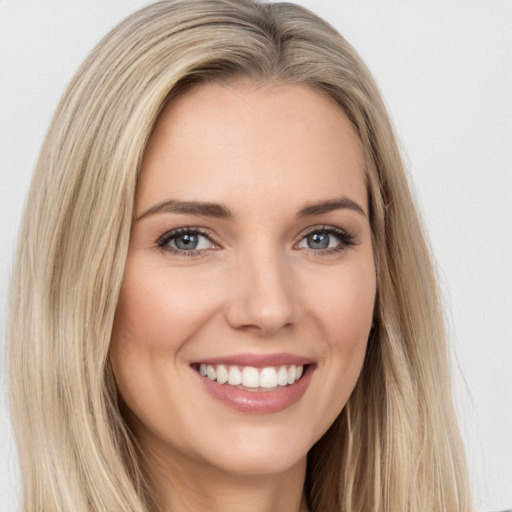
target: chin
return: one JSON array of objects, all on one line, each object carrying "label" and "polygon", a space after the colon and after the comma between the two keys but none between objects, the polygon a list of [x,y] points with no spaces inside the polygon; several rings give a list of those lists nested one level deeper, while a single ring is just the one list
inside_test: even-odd
[{"label": "chin", "polygon": [[308,452],[315,440],[308,441],[308,435],[283,435],[271,428],[265,429],[256,429],[226,434],[227,443],[214,443],[215,449],[208,454],[207,459],[210,464],[227,473],[248,476],[256,476],[275,475],[305,464]]},{"label": "chin", "polygon": [[228,455],[221,460],[216,461],[215,466],[223,472],[235,475],[257,477],[261,477],[283,473],[290,470],[291,468],[305,464],[307,452],[297,453],[273,453],[266,450],[244,450],[240,449],[239,452]]}]

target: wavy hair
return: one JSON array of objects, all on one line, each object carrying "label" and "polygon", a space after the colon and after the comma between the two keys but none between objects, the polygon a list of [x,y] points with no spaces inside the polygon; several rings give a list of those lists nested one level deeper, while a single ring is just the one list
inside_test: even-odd
[{"label": "wavy hair", "polygon": [[115,382],[108,361],[110,337],[128,249],[135,188],[145,146],[163,106],[177,94],[200,83],[233,81],[242,78],[270,84],[305,84],[334,100],[353,123],[363,148],[377,275],[377,299],[374,324],[363,369],[353,394],[335,422],[308,454],[306,492],[312,512],[468,512],[471,508],[464,457],[453,408],[443,321],[433,267],[389,118],[376,84],[356,52],[329,24],[307,10],[291,3],[262,3],[251,0],[165,0],[138,11],[112,30],[95,48],[72,79],[58,107],[41,150],[26,205],[11,288],[8,339],[10,399],[22,474],[24,512],[142,512],[152,510],[150,485],[144,481],[135,442],[120,413]]}]

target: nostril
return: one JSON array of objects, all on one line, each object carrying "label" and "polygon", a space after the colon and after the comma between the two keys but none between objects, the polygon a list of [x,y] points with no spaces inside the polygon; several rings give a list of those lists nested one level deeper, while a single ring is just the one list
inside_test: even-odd
[{"label": "nostril", "polygon": [[[279,257],[273,258],[271,262],[261,262],[262,258],[257,261],[250,262],[256,256],[252,255],[243,270],[239,275],[239,279],[234,279],[225,304],[225,316],[230,326],[240,331],[266,336],[272,335],[284,328],[288,328],[297,322],[299,309],[297,301],[297,296],[292,285],[291,277],[287,275],[287,270],[280,268]],[[261,266],[251,272],[251,267],[256,267]]]}]

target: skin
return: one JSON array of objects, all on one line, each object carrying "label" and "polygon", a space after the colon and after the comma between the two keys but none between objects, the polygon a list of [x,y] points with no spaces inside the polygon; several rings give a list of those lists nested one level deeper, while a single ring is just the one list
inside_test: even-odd
[{"label": "skin", "polygon": [[[198,86],[165,107],[149,140],[136,193],[136,214],[110,351],[111,364],[125,407],[124,413],[147,458],[148,467],[162,511],[307,511],[303,493],[307,452],[339,415],[354,387],[361,370],[371,327],[376,289],[376,279],[360,142],[346,116],[330,99],[304,85],[258,85],[242,82],[232,85],[211,84]],[[309,357],[316,365],[309,385],[299,401],[279,412],[259,415],[238,411],[212,397],[201,384],[201,378],[190,363],[203,359],[243,353],[272,354],[284,352]],[[181,227],[200,228],[209,236],[200,238],[200,249],[191,253],[171,251],[176,238],[161,248],[157,242],[168,232]],[[169,200],[219,203],[233,214],[233,218],[220,218],[199,212],[153,211],[155,206]],[[347,198],[361,208],[344,207],[297,216],[307,205]],[[307,234],[315,230],[329,240],[328,249],[312,249]],[[332,226],[349,234],[352,244],[324,231]]]}]

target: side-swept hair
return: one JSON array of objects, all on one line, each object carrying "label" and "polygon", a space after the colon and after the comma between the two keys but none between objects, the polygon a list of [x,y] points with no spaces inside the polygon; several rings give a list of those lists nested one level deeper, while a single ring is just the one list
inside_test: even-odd
[{"label": "side-swept hair", "polygon": [[8,342],[11,404],[22,475],[24,512],[142,512],[151,509],[150,487],[144,482],[135,444],[119,410],[116,387],[108,361],[110,337],[127,254],[136,182],[147,140],[165,103],[194,84],[243,78],[270,84],[304,83],[333,99],[351,120],[363,147],[378,284],[375,322],[361,376],[344,410],[308,455],[306,490],[312,512],[469,512],[470,502],[464,457],[452,406],[445,336],[434,272],[388,115],[374,81],[356,52],[331,26],[304,8],[288,3],[261,3],[251,0],[169,0],[156,3],[128,17],[97,45],[70,83],[58,107],[41,150],[27,201],[11,288]]}]

